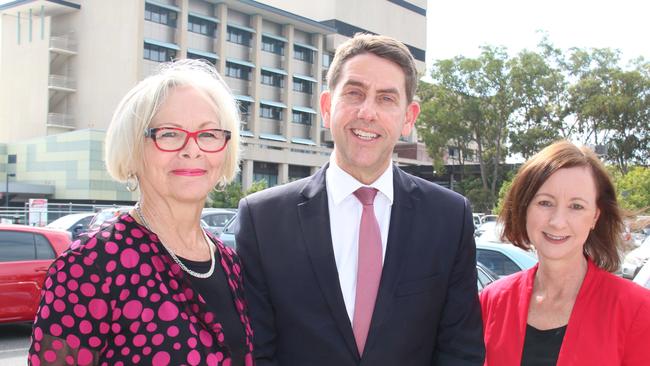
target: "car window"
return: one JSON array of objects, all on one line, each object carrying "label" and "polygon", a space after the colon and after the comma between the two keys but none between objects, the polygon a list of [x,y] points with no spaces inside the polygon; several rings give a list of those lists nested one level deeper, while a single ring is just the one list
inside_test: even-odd
[{"label": "car window", "polygon": [[19,261],[31,260],[35,259],[34,235],[32,233],[9,231],[0,231],[0,262]]},{"label": "car window", "polygon": [[477,267],[477,273],[478,277],[477,278],[477,282],[478,290],[480,291],[490,283],[491,283],[492,279],[479,267]]},{"label": "car window", "polygon": [[90,223],[91,219],[92,221],[93,216],[88,216],[78,221],[76,225],[82,225],[83,228],[87,228]]},{"label": "car window", "polygon": [[47,238],[42,235],[38,234],[34,234],[34,238],[36,250],[36,259],[55,259],[55,253],[50,243]]},{"label": "car window", "polygon": [[520,271],[520,268],[516,264],[516,263],[502,253],[496,251],[484,249],[477,249],[477,261],[481,263],[486,267],[501,277]]},{"label": "car window", "polygon": [[217,213],[213,214],[209,214],[204,216],[203,218],[209,226],[218,227],[223,227],[233,215],[234,214],[220,213]]},{"label": "car window", "polygon": [[238,227],[238,224],[237,215],[234,215],[226,224],[224,227],[223,232],[226,233],[232,233],[234,234]]}]

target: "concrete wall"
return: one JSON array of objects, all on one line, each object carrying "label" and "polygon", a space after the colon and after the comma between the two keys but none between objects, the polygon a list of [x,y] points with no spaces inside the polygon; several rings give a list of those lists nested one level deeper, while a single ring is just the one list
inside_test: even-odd
[{"label": "concrete wall", "polygon": [[76,110],[77,127],[106,129],[119,100],[138,82],[143,59],[143,38],[144,0],[114,0],[110,1],[85,1],[82,6],[83,16],[77,16],[72,20],[72,29],[89,30],[93,31],[75,32],[80,47],[74,65],[77,75],[77,101],[79,106],[85,106]]},{"label": "concrete wall", "polygon": [[32,18],[32,37],[31,42],[28,37],[29,22],[25,15],[21,13],[20,32],[20,41],[18,41],[17,16],[5,14],[0,16],[0,86],[0,138],[0,142],[14,141],[47,134],[46,123],[48,107],[49,40],[50,28],[49,18],[45,18],[43,39],[41,39],[41,24],[37,17]]}]

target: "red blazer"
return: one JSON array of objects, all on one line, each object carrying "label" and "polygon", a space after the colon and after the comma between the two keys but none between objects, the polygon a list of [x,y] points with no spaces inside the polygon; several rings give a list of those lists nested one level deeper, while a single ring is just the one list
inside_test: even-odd
[{"label": "red blazer", "polygon": [[[599,268],[589,260],[587,272],[572,311],[560,351],[557,365],[585,366],[600,365],[650,365],[650,292],[634,283],[611,274]],[[529,304],[533,286],[533,282],[538,266],[509,276],[489,285],[480,295],[484,326],[484,334],[486,349],[486,366],[499,366],[520,365],[524,342]]]}]

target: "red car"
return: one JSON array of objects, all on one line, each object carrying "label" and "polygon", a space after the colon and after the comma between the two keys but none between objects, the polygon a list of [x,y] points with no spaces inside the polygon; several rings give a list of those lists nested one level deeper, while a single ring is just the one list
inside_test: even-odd
[{"label": "red car", "polygon": [[70,234],[66,231],[21,225],[0,225],[0,323],[28,321],[33,321],[39,304],[41,289],[48,269],[53,260],[69,247],[71,240]]}]

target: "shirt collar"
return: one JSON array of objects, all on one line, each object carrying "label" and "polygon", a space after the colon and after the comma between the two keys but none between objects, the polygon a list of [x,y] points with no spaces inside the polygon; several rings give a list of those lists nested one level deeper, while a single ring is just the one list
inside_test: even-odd
[{"label": "shirt collar", "polygon": [[[334,153],[331,154],[329,167],[326,172],[327,189],[332,198],[335,205],[339,204],[350,195],[354,193],[357,189],[366,185],[361,183],[348,173],[338,166],[334,157]],[[368,186],[375,188],[387,198],[392,206],[393,200],[393,171],[391,163],[378,179]]]}]

